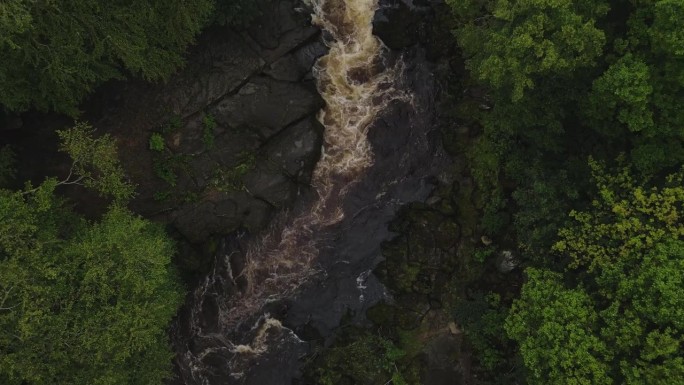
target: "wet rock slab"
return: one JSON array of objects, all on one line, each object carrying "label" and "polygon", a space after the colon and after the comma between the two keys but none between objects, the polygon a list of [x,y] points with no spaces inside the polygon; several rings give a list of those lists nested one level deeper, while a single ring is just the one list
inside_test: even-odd
[{"label": "wet rock slab", "polygon": [[[242,227],[258,230],[267,224],[273,213],[289,205],[308,187],[310,175],[320,152],[322,128],[315,118],[323,103],[310,75],[315,60],[326,52],[318,29],[311,26],[309,13],[300,11],[301,4],[295,0],[257,0],[260,15],[243,30],[215,27],[208,28],[188,54],[188,65],[164,83],[155,84],[132,82],[95,98],[107,107],[90,117],[96,127],[117,137],[124,166],[132,181],[138,185],[138,194],[131,206],[135,211],[173,225],[184,238],[193,243],[200,243]],[[150,139],[154,134],[163,137],[164,149],[157,151],[150,150]]]},{"label": "wet rock slab", "polygon": [[312,84],[305,84],[282,81],[264,77],[255,77],[245,84],[233,95],[227,96],[222,99],[209,111],[216,119],[219,124],[234,128],[247,127],[251,128],[264,138],[268,138],[282,129],[303,118],[314,114],[323,106]]}]

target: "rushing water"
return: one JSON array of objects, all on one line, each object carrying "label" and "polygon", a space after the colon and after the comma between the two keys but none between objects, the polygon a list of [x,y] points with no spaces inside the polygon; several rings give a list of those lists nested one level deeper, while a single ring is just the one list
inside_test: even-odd
[{"label": "rushing water", "polygon": [[[316,262],[324,231],[344,219],[343,201],[350,189],[373,163],[373,155],[368,137],[369,127],[392,100],[410,98],[394,88],[402,69],[401,61],[389,66],[383,62],[384,46],[372,33],[372,20],[377,8],[377,0],[313,0],[310,5],[313,10],[312,21],[324,30],[329,52],[317,62],[313,70],[319,91],[327,104],[318,117],[325,128],[323,152],[311,179],[316,194],[311,200],[277,222],[268,233],[248,245],[241,245],[238,239],[233,250],[244,247],[244,260],[237,264],[229,252],[217,261],[215,270],[194,293],[187,321],[192,330],[191,344],[201,344],[202,348],[188,348],[178,361],[186,383],[208,384],[217,382],[212,365],[229,366],[231,375],[238,379],[255,357],[267,351],[275,333],[297,340],[294,333],[283,329],[280,321],[263,314],[266,306],[293,293],[317,271]],[[203,321],[207,313],[214,313],[213,322]]]},{"label": "rushing water", "polygon": [[341,207],[342,199],[353,184],[372,163],[372,153],[367,134],[371,124],[390,101],[403,95],[395,90],[394,85],[400,66],[385,68],[382,62],[383,44],[372,34],[372,19],[377,7],[377,0],[315,0],[312,4],[314,11],[312,21],[330,34],[328,41],[329,53],[318,60],[313,70],[319,91],[326,103],[318,118],[325,128],[322,155],[314,170],[311,182],[317,194],[316,199],[300,214],[274,229],[249,249],[243,275],[247,285],[239,296],[235,296],[222,320],[227,325],[234,325],[260,309],[267,302],[291,293],[314,272],[313,265],[318,253],[318,236],[322,229],[340,222],[346,216]]}]

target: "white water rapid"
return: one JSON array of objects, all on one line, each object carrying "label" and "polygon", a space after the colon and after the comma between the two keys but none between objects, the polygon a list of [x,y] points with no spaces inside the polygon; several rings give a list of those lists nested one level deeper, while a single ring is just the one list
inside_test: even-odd
[{"label": "white water rapid", "polygon": [[372,163],[373,154],[367,136],[370,125],[392,100],[407,97],[394,89],[395,80],[401,70],[400,66],[386,67],[383,63],[384,46],[372,32],[372,20],[378,5],[376,0],[314,0],[311,5],[314,11],[311,21],[331,35],[327,42],[329,53],[318,60],[313,70],[317,81],[318,89],[327,104],[319,113],[318,119],[325,127],[323,152],[311,178],[318,198],[300,214],[274,229],[249,249],[243,275],[246,279],[247,288],[231,302],[222,320],[226,325],[233,325],[259,310],[265,303],[290,294],[314,272],[313,264],[317,255],[317,234],[323,229],[341,221],[345,214],[341,207],[342,199],[352,185]]},{"label": "white water rapid", "polygon": [[[324,30],[324,38],[330,52],[318,60],[313,70],[319,92],[326,102],[318,117],[325,129],[322,155],[314,170],[311,183],[315,191],[314,197],[300,209],[282,217],[266,234],[253,240],[247,250],[243,267],[239,271],[232,272],[229,254],[219,262],[228,267],[226,277],[210,274],[193,294],[194,299],[189,312],[193,344],[210,346],[192,354],[190,349],[179,358],[181,370],[190,373],[193,383],[210,384],[213,371],[204,359],[210,355],[229,356],[233,375],[239,377],[252,358],[269,350],[269,333],[279,333],[297,339],[296,335],[283,327],[279,321],[265,316],[259,317],[268,303],[290,296],[317,271],[316,262],[323,232],[346,217],[342,207],[345,195],[373,163],[373,154],[367,135],[372,124],[394,99],[410,100],[409,96],[395,88],[396,81],[403,70],[401,63],[389,66],[383,60],[386,49],[381,41],[373,35],[372,21],[378,6],[377,0],[311,0],[312,22]],[[216,324],[204,331],[203,314],[207,300],[217,307]],[[252,336],[249,341],[233,342],[230,335],[240,328],[249,330]],[[228,295],[220,292],[221,280],[230,282],[241,289]],[[257,322],[250,328],[244,324],[253,322]]]}]

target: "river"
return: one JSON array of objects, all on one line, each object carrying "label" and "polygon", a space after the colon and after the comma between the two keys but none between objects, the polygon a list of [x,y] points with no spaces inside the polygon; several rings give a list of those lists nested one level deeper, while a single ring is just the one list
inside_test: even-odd
[{"label": "river", "polygon": [[171,330],[176,353],[177,378],[171,382],[182,384],[289,384],[297,377],[302,357],[309,352],[308,335],[315,334],[317,338],[330,338],[343,316],[348,315],[356,322],[363,322],[365,309],[389,296],[371,272],[380,259],[380,244],[392,236],[386,226],[403,203],[426,199],[447,160],[439,145],[439,135],[433,127],[434,81],[418,47],[402,54],[390,53],[373,33],[372,21],[378,7],[377,0],[313,0],[310,6],[313,11],[312,22],[324,30],[323,38],[330,51],[316,62],[313,72],[319,91],[326,104],[317,117],[325,128],[323,151],[312,177],[313,194],[303,196],[291,211],[282,213],[265,233],[252,236],[241,231],[223,239],[212,271],[192,294]]}]

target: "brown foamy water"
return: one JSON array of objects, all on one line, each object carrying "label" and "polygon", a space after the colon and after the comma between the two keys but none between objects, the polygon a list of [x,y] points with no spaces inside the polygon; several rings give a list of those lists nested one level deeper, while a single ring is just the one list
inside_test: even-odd
[{"label": "brown foamy water", "polygon": [[323,230],[341,221],[345,215],[342,209],[343,198],[350,188],[372,164],[373,154],[367,135],[370,125],[392,100],[407,97],[394,89],[395,80],[401,70],[400,66],[387,67],[383,62],[384,45],[372,32],[372,20],[377,9],[377,0],[313,0],[310,4],[313,10],[312,22],[324,30],[329,53],[318,60],[313,69],[319,91],[326,103],[317,117],[325,128],[322,155],[313,172],[312,183],[317,197],[301,211],[283,220],[268,233],[254,242],[248,251],[244,269],[240,275],[247,286],[222,307],[221,322],[224,327],[231,327],[255,314],[268,302],[290,295],[316,271],[314,266],[318,251],[319,236]]}]

